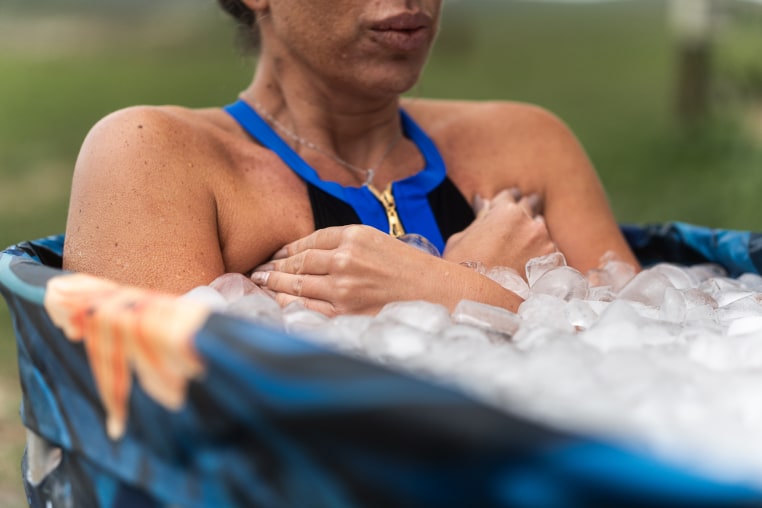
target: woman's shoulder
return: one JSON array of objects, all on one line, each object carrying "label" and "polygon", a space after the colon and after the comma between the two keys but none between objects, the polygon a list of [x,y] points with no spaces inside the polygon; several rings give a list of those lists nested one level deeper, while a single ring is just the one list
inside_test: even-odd
[{"label": "woman's shoulder", "polygon": [[534,104],[515,101],[467,101],[424,99],[406,99],[401,104],[426,131],[435,136],[450,135],[477,137],[482,139],[496,137],[504,139],[506,135],[515,134],[529,135],[541,130],[546,136],[554,131],[561,134],[569,130],[563,121],[550,110]]},{"label": "woman's shoulder", "polygon": [[574,134],[555,114],[540,106],[521,102],[499,101],[470,102],[464,101],[415,100],[403,103],[403,106],[436,143],[448,166],[448,172],[463,190],[477,190],[483,195],[488,195],[510,186],[518,186],[525,191],[542,192],[548,181],[557,177],[564,168],[583,165],[585,159]]},{"label": "woman's shoulder", "polygon": [[175,106],[131,106],[111,113],[99,120],[90,130],[83,143],[77,160],[76,171],[81,172],[93,171],[126,174],[136,177],[151,175],[155,178],[171,178],[193,161],[201,164],[222,156],[226,132],[232,127],[226,125],[223,110],[207,109],[192,109]]},{"label": "woman's shoulder", "polygon": [[163,148],[165,154],[178,150],[192,149],[199,141],[212,140],[225,129],[224,115],[221,109],[193,109],[177,106],[150,106],[142,105],[128,107],[112,112],[97,122],[88,133],[85,144],[92,140],[109,145],[117,145],[125,148],[140,147],[147,144]]}]

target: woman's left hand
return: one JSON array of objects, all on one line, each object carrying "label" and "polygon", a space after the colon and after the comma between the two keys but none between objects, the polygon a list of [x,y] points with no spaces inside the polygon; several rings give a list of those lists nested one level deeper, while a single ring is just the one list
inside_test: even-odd
[{"label": "woman's left hand", "polygon": [[[251,277],[254,282],[273,293],[279,304],[285,305],[293,301],[300,301],[308,308],[330,316],[347,313],[362,314],[375,314],[387,303],[393,301],[423,299],[435,301],[444,299],[449,285],[441,283],[443,277],[449,277],[448,263],[408,245],[372,227],[360,225],[351,225],[322,229],[287,245],[268,263],[257,268]],[[443,270],[434,269],[438,263]]]},{"label": "woman's left hand", "polygon": [[510,267],[522,274],[526,263],[529,259],[548,254],[557,249],[540,214],[541,200],[535,193],[522,197],[517,188],[500,191],[494,198],[487,201],[479,199],[477,203],[477,218],[462,231],[451,236],[446,245],[443,258],[456,263],[467,261],[476,261],[488,268],[496,266]]}]

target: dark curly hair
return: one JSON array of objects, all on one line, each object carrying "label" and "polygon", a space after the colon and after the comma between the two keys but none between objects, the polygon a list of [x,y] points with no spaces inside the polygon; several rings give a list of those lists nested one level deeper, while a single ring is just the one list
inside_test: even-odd
[{"label": "dark curly hair", "polygon": [[259,48],[260,40],[258,28],[256,22],[256,13],[240,0],[217,0],[222,9],[230,15],[236,20],[238,27],[237,38],[243,49],[249,52],[256,52]]}]

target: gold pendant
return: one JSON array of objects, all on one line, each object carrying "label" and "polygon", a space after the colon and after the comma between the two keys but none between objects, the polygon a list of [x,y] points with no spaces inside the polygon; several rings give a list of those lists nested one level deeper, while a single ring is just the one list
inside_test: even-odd
[{"label": "gold pendant", "polygon": [[386,213],[389,225],[389,234],[394,237],[397,238],[405,234],[403,226],[397,211],[395,201],[392,192],[392,185],[390,182],[383,191],[380,191],[371,184],[366,185],[372,194],[377,198],[384,208]]}]

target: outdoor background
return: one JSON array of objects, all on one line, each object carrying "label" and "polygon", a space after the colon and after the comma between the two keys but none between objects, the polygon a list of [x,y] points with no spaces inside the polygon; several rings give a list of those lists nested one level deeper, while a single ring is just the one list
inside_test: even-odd
[{"label": "outdoor background", "polygon": [[[677,115],[680,42],[669,20],[666,0],[630,0],[590,3],[495,0],[446,1],[443,30],[422,81],[411,96],[519,100],[537,103],[557,113],[576,132],[602,177],[619,222],[638,223],[678,220],[717,227],[762,230],[762,217],[758,203],[762,185],[762,7],[746,0],[723,0],[707,46],[709,87],[705,107],[686,120]],[[110,111],[133,104],[179,104],[189,106],[219,106],[232,101],[249,82],[253,61],[235,50],[232,25],[211,0],[91,0],[3,0],[0,4],[0,247],[64,231],[70,178],[79,145],[92,124]],[[4,305],[0,304],[0,507],[25,507],[19,471],[24,435],[18,416],[19,394],[11,320]]]}]

